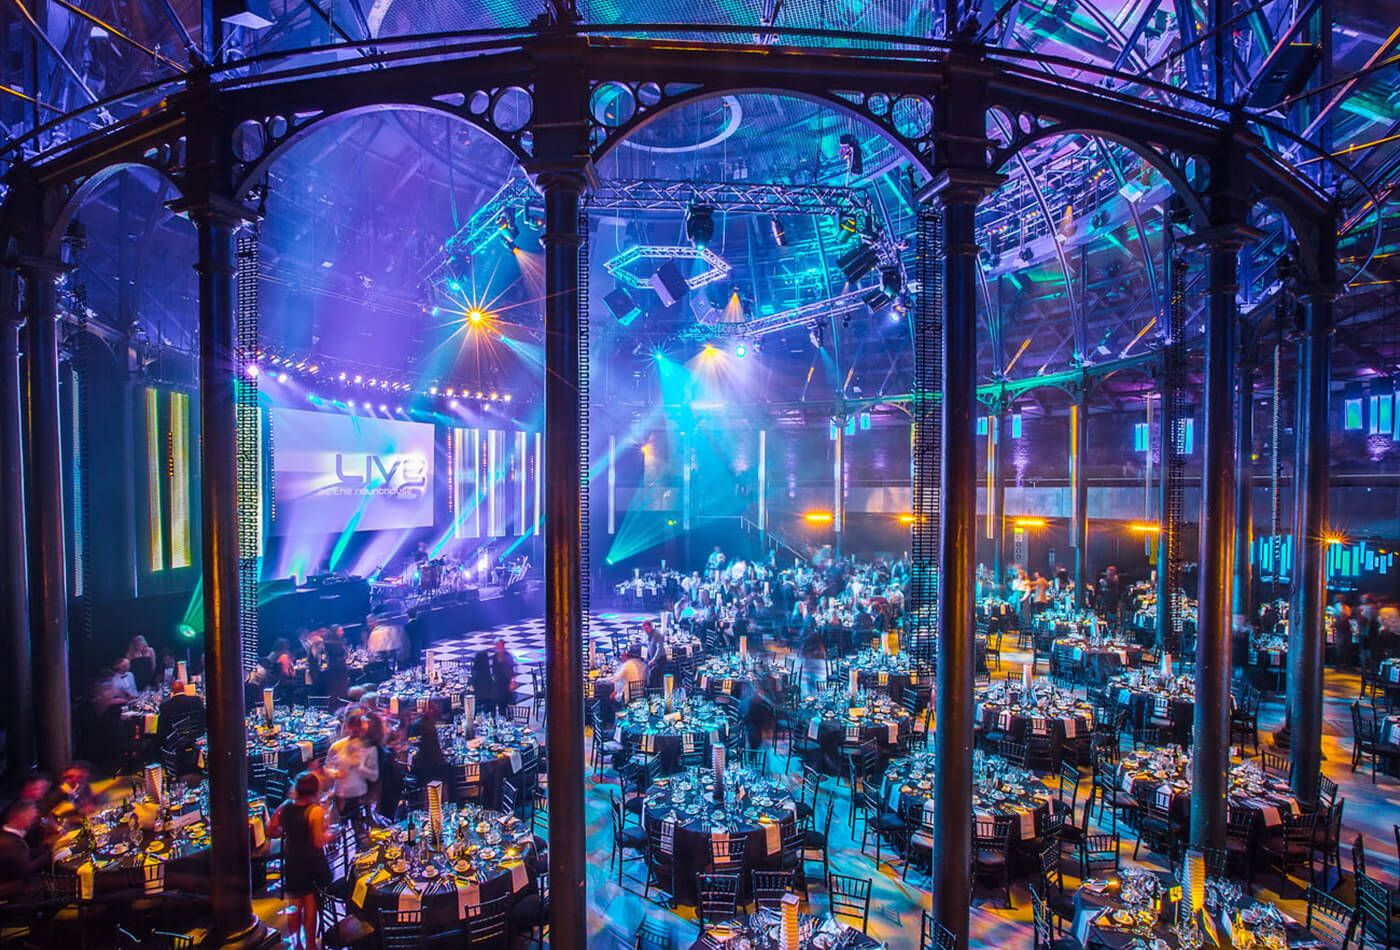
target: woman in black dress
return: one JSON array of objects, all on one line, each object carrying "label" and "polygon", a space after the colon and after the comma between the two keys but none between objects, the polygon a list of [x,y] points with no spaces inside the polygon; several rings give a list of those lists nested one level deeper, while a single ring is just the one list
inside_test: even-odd
[{"label": "woman in black dress", "polygon": [[293,796],[277,808],[269,823],[269,834],[282,837],[283,879],[285,892],[294,902],[289,921],[293,938],[302,930],[305,950],[317,950],[317,888],[329,886],[332,877],[325,851],[329,836],[326,813],[320,802],[320,780],[313,772],[303,772],[297,777],[293,790]]}]

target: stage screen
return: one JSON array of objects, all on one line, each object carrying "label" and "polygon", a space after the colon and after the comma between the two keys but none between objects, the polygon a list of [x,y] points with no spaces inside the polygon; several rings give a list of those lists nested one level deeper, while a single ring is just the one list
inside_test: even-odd
[{"label": "stage screen", "polygon": [[270,411],[274,451],[274,496],[278,507],[273,534],[317,534],[432,527],[434,510],[433,488],[434,428],[432,424],[273,407]]}]

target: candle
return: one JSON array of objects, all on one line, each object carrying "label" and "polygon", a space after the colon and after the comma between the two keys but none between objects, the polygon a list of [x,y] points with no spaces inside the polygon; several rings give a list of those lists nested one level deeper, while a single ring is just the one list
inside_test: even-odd
[{"label": "candle", "polygon": [[177,667],[176,678],[184,682],[188,682],[188,678],[187,661],[177,661]]},{"label": "candle", "polygon": [[1160,674],[1164,677],[1168,677],[1172,675],[1173,671],[1173,659],[1172,654],[1168,652],[1164,652],[1161,657],[1160,664]]},{"label": "candle", "polygon": [[144,772],[145,784],[148,796],[158,803],[163,803],[163,770],[160,764],[156,763],[147,766]]},{"label": "candle", "polygon": [[854,697],[858,691],[859,685],[859,673],[856,669],[852,669],[849,674],[849,691],[851,696]]},{"label": "candle", "polygon": [[741,659],[746,660],[748,652],[747,643],[747,635],[739,637],[739,654]]},{"label": "candle", "polygon": [[672,699],[674,687],[674,674],[668,673],[664,675],[664,693],[666,710],[670,712],[672,708]]},{"label": "candle", "polygon": [[1204,907],[1206,872],[1203,852],[1197,849],[1187,850],[1186,858],[1183,869],[1183,890],[1188,909],[1192,916],[1200,912]]},{"label": "candle", "polygon": [[269,724],[273,721],[274,700],[274,690],[266,687],[263,691],[263,706],[265,715]]},{"label": "candle", "polygon": [[428,783],[426,790],[430,824],[435,838],[440,838],[442,831],[442,792],[443,788],[441,780],[435,780]]}]

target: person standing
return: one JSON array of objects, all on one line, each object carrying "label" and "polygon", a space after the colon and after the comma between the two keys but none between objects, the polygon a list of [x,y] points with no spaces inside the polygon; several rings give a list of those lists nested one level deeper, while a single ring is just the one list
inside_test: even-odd
[{"label": "person standing", "polygon": [[651,621],[647,620],[643,624],[643,629],[646,639],[645,647],[646,679],[647,686],[658,689],[662,684],[662,678],[666,661],[666,651],[664,637]]},{"label": "person standing", "polygon": [[289,915],[289,923],[293,940],[301,934],[304,950],[317,950],[317,891],[331,884],[332,876],[325,850],[330,835],[325,811],[320,802],[320,779],[312,772],[303,772],[296,777],[291,797],[277,808],[269,823],[269,835],[282,838],[283,888],[293,902]]},{"label": "person standing", "polygon": [[155,652],[149,645],[144,636],[136,635],[131,638],[125,657],[129,664],[136,691],[147,689],[152,685],[157,666],[157,660]]},{"label": "person standing", "polygon": [[499,709],[504,709],[514,703],[515,696],[517,668],[515,659],[508,649],[504,638],[498,638],[491,659],[491,670],[494,688],[493,692]]},{"label": "person standing", "polygon": [[477,712],[485,716],[499,711],[499,704],[495,691],[495,681],[491,655],[489,651],[482,649],[473,656],[471,677]]},{"label": "person standing", "polygon": [[370,787],[379,777],[378,750],[365,739],[365,725],[363,713],[357,711],[347,716],[345,727],[346,734],[332,745],[327,755],[325,773],[335,780],[334,792],[338,813],[343,816],[359,809],[363,804]]}]

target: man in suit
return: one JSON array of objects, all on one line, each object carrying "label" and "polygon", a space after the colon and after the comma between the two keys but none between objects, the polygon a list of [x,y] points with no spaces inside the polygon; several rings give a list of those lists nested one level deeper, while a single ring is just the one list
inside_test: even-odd
[{"label": "man in suit", "polygon": [[177,680],[172,683],[170,696],[161,703],[158,713],[157,736],[159,743],[163,745],[177,725],[184,722],[196,732],[204,732],[206,721],[206,710],[202,699],[192,691],[187,691],[186,684]]},{"label": "man in suit", "polygon": [[49,863],[48,848],[32,849],[26,839],[39,816],[38,804],[22,798],[6,808],[0,821],[0,898],[12,898],[23,897],[40,891],[39,871]]}]

